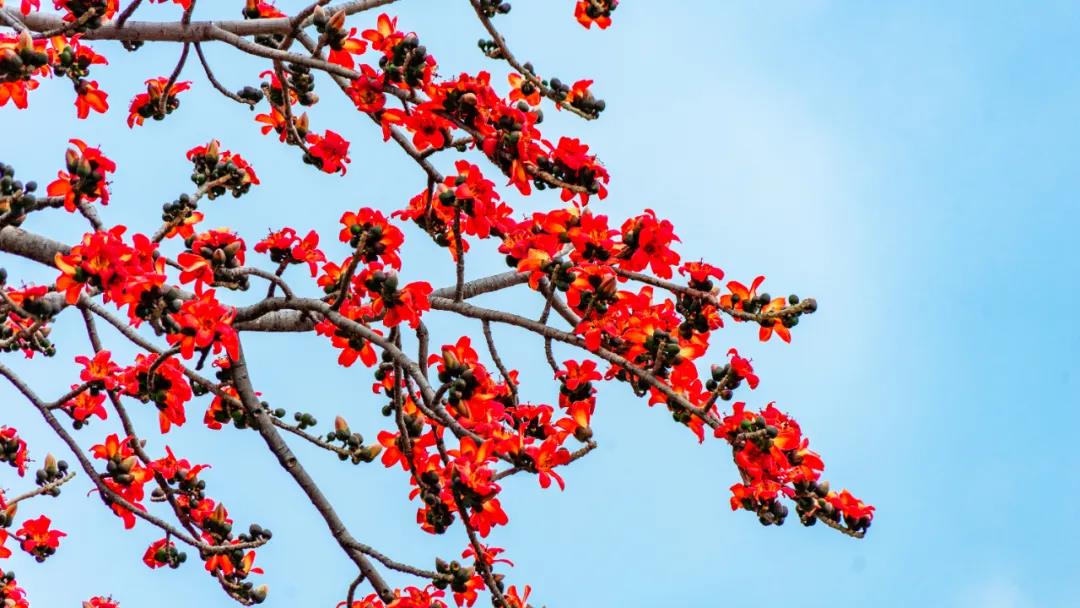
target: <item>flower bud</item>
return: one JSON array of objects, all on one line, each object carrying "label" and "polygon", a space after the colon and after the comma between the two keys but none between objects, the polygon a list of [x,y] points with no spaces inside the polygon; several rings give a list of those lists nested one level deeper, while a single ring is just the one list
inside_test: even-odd
[{"label": "flower bud", "polygon": [[349,433],[349,428],[348,424],[344,418],[340,415],[335,417],[334,424],[334,428],[337,433],[348,435]]},{"label": "flower bud", "polygon": [[340,10],[332,15],[327,23],[327,28],[333,30],[341,30],[344,26],[346,14],[344,10]]}]

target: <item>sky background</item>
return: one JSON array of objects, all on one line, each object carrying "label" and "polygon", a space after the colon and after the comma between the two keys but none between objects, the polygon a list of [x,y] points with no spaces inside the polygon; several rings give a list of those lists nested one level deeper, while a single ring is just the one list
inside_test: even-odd
[{"label": "sky background", "polygon": [[[738,478],[724,443],[698,444],[687,431],[616,384],[602,392],[594,427],[601,449],[562,472],[568,488],[542,491],[531,476],[506,480],[503,501],[512,523],[488,537],[516,563],[507,581],[532,585],[537,606],[759,606],[764,602],[794,602],[807,607],[842,605],[1020,608],[1073,606],[1080,591],[1077,452],[1080,330],[1070,304],[1080,295],[1075,239],[1080,153],[1080,5],[1068,2],[774,2],[623,2],[609,31],[588,33],[573,21],[571,0],[519,0],[498,23],[519,57],[566,81],[589,77],[609,109],[592,124],[548,109],[544,132],[583,137],[611,171],[610,197],[595,208],[619,220],[650,207],[676,224],[684,259],[707,258],[744,283],[764,273],[769,291],[817,297],[820,311],[797,326],[792,344],[757,342],[754,327],[731,324],[713,338],[719,354],[730,344],[752,358],[763,383],[740,397],[759,407],[772,400],[798,418],[836,488],[847,487],[879,509],[867,539],[856,541],[821,527],[762,528],[751,513],[729,511],[728,487]],[[321,81],[322,102],[311,111],[314,129],[334,128],[354,143],[347,177],[325,176],[300,163],[295,151],[260,135],[249,111],[214,94],[194,60],[183,74],[195,84],[172,117],[129,131],[124,124],[127,103],[147,78],[168,74],[180,49],[176,45],[149,45],[132,56],[115,45],[97,44],[111,64],[94,70],[115,111],[77,122],[66,81],[47,82],[31,95],[31,110],[0,109],[0,160],[16,166],[19,178],[47,183],[60,167],[69,136],[99,146],[120,165],[104,220],[151,232],[159,223],[160,205],[191,189],[183,152],[214,137],[252,162],[264,183],[242,199],[205,203],[206,227],[233,226],[252,244],[272,228],[321,229],[331,259],[343,253],[333,237],[340,213],[366,205],[396,211],[425,185],[419,169]],[[188,405],[189,424],[159,438],[152,408],[131,406],[158,453],[166,443],[191,460],[214,463],[203,477],[240,526],[256,520],[276,533],[257,558],[272,589],[266,607],[335,605],[355,572],[255,433],[203,428],[202,401]],[[126,533],[79,477],[58,501],[36,500],[22,514],[46,513],[69,534],[57,555],[40,566],[21,553],[1,565],[14,570],[36,606],[76,606],[91,595],[111,593],[126,608],[229,604],[199,563],[152,573],[139,563],[144,548],[160,535],[144,525]],[[370,440],[384,427],[367,370],[336,367],[336,352],[316,336],[254,336],[246,340],[256,385],[275,406],[313,411],[324,427],[340,412]],[[436,539],[417,530],[403,472],[376,465],[353,467],[292,441],[357,537],[401,560],[429,567],[434,556],[459,554],[466,542],[460,526]],[[465,1],[413,0],[391,7],[402,29],[417,31],[446,74],[490,68],[503,87],[501,66],[482,57],[474,43],[483,33]],[[90,350],[75,313],[57,322],[58,356],[48,361],[5,356],[48,399],[77,379],[72,359]],[[508,364],[521,370],[531,399],[556,399],[537,340],[497,327]],[[1,423],[20,427],[38,459],[50,450],[73,461],[16,392],[3,385]],[[444,285],[453,279],[447,255],[410,227],[403,275]],[[217,75],[232,88],[254,83],[266,65],[208,44]],[[45,212],[24,226],[73,243],[84,228],[61,213]],[[51,281],[56,275],[7,256],[3,261],[14,281]],[[527,290],[486,302],[537,313],[541,302]],[[195,18],[238,15],[242,1],[200,2]],[[520,212],[551,208],[552,192],[523,202],[502,189]],[[112,418],[77,435],[87,447],[117,428]],[[140,8],[140,19],[176,19],[172,4]],[[0,486],[18,492],[29,482],[4,469]],[[499,256],[470,268],[470,277],[501,269]],[[464,325],[443,325],[436,339],[451,341]],[[135,352],[112,339],[117,360],[130,360]],[[360,29],[373,26],[375,13],[353,20]],[[302,270],[287,275],[311,293]],[[279,7],[294,11],[305,2],[282,0]]]}]

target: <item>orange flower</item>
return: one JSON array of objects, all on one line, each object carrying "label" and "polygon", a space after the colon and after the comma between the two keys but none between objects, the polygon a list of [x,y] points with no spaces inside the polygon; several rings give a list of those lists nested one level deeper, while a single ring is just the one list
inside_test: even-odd
[{"label": "orange flower", "polygon": [[133,98],[129,108],[128,124],[130,128],[143,125],[146,118],[161,120],[167,115],[179,107],[178,94],[190,89],[191,81],[175,82],[170,86],[168,77],[157,77],[146,81],[147,92],[138,94]]},{"label": "orange flower", "polygon": [[43,515],[35,519],[25,521],[21,528],[17,531],[17,535],[23,538],[21,545],[23,550],[34,555],[39,562],[53,554],[59,545],[59,539],[67,535],[63,532],[50,529],[51,520]]},{"label": "orange flower", "polygon": [[60,171],[57,178],[47,186],[48,196],[63,196],[65,201],[64,206],[67,211],[74,212],[78,203],[84,200],[90,202],[101,200],[103,206],[109,203],[109,193],[107,187],[108,174],[116,171],[116,165],[101,152],[100,148],[90,147],[80,139],[72,139],[68,141],[74,145],[75,149],[69,148],[66,154],[67,172]]},{"label": "orange flower", "polygon": [[167,339],[171,345],[181,345],[180,353],[187,360],[193,356],[195,349],[203,350],[212,349],[215,355],[224,350],[233,361],[239,358],[239,345],[237,335],[231,324],[235,315],[235,309],[222,305],[214,296],[215,292],[211,290],[199,294],[194,298],[183,303],[180,310],[170,317],[179,327],[179,331],[168,334]]},{"label": "orange flower", "polygon": [[527,78],[515,72],[508,75],[508,81],[512,88],[509,97],[511,102],[524,101],[531,106],[536,106],[540,104],[540,90],[534,83]]},{"label": "orange flower", "polygon": [[87,118],[91,109],[99,113],[105,113],[109,107],[107,101],[108,94],[98,88],[98,83],[94,81],[81,80],[76,88],[77,95],[75,103],[78,118],[83,119]]},{"label": "orange flower", "polygon": [[322,136],[312,133],[308,134],[306,140],[309,146],[308,156],[318,168],[327,173],[335,173],[340,172],[343,176],[347,171],[346,164],[352,162],[348,155],[350,143],[335,132],[328,130]]}]

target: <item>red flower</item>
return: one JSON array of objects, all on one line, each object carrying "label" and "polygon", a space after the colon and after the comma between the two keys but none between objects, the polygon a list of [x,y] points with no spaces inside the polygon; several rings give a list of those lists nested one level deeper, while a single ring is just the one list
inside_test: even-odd
[{"label": "red flower", "polygon": [[749,360],[739,356],[738,352],[735,348],[731,348],[728,353],[731,358],[730,364],[733,372],[741,378],[746,380],[751,389],[756,389],[759,383],[759,377],[754,372]]},{"label": "red flower", "polygon": [[247,0],[243,14],[246,19],[259,19],[280,18],[287,16],[277,9],[272,2],[268,2],[263,0]]},{"label": "red flower", "polygon": [[[80,393],[73,399],[64,404],[64,407],[76,422],[80,423],[84,422],[92,416],[96,416],[103,421],[107,418],[107,413],[103,405],[105,400],[105,394],[102,392],[96,392],[87,390]],[[75,389],[79,385],[72,385],[71,389]]]},{"label": "red flower", "polygon": [[[190,89],[191,81],[175,82],[169,87],[169,79],[164,76],[146,80],[147,92],[138,94],[133,98],[129,108],[128,124],[130,128],[143,125],[146,118],[161,120],[179,106],[178,94]],[[164,108],[161,100],[164,96]]]},{"label": "red flower", "polygon": [[404,241],[404,236],[400,229],[390,223],[380,211],[365,207],[355,212],[345,212],[340,218],[343,228],[339,234],[339,239],[354,248],[355,254],[364,262],[370,263],[379,260],[396,269],[401,269],[401,262],[398,252]]},{"label": "red flower", "polygon": [[181,354],[187,360],[193,356],[195,349],[204,350],[212,348],[215,355],[223,349],[233,361],[239,358],[239,345],[236,331],[230,326],[235,316],[235,310],[220,303],[214,296],[215,292],[211,290],[199,294],[194,298],[183,303],[180,310],[170,317],[179,327],[178,331],[168,334],[167,339],[173,346],[180,344]]},{"label": "red flower", "polygon": [[360,67],[361,75],[351,81],[346,92],[360,111],[368,113],[374,113],[382,110],[385,105],[386,97],[383,91],[383,79],[369,66],[363,63]]},{"label": "red flower", "polygon": [[538,447],[532,447],[526,448],[526,454],[531,458],[533,468],[538,474],[539,482],[542,488],[547,489],[551,483],[551,478],[555,479],[561,490],[566,487],[561,476],[554,472],[554,467],[569,464],[570,454],[566,448],[559,447],[558,443],[553,438],[549,438]]},{"label": "red flower", "polygon": [[524,101],[531,106],[536,106],[540,104],[541,97],[539,88],[529,79],[515,72],[508,75],[509,84],[512,88],[509,96],[510,102]]},{"label": "red flower", "polygon": [[[121,377],[124,394],[137,398],[144,402],[151,402],[159,409],[159,424],[161,433],[167,433],[172,425],[181,426],[186,422],[185,404],[193,397],[192,390],[184,375],[182,365],[175,358],[170,358],[155,366],[160,355],[153,353],[137,355],[134,365],[123,370]],[[153,377],[149,375],[150,367],[155,367]]]},{"label": "red flower", "polygon": [[329,45],[330,49],[328,53],[327,60],[331,63],[337,64],[352,70],[355,66],[355,62],[352,55],[360,55],[366,52],[367,48],[367,43],[354,37],[357,30],[353,28],[346,34],[338,30],[340,36],[331,36]]},{"label": "red flower", "polygon": [[38,562],[43,560],[55,552],[59,545],[59,539],[67,535],[63,532],[50,529],[51,519],[43,515],[36,519],[26,520],[17,532],[18,536],[22,538],[21,549],[35,556]]},{"label": "red flower", "polygon": [[618,7],[618,0],[578,0],[575,9],[574,15],[578,22],[589,30],[594,23],[601,29],[605,29],[611,25],[610,13]]},{"label": "red flower", "polygon": [[428,297],[433,290],[430,284],[426,282],[413,282],[401,289],[388,294],[384,291],[372,293],[371,311],[374,316],[383,315],[383,323],[389,327],[393,327],[405,321],[413,328],[419,327],[421,313],[431,309]]},{"label": "red flower", "polygon": [[165,537],[156,541],[149,546],[143,556],[143,562],[152,569],[170,565],[169,557],[171,551],[175,550],[175,544],[169,541]]},{"label": "red flower", "polygon": [[875,507],[867,505],[860,500],[854,497],[848,490],[845,489],[838,493],[830,492],[825,498],[834,508],[842,513],[847,519],[854,520],[865,519],[863,527],[867,527],[869,521],[873,518]]},{"label": "red flower", "polygon": [[[316,333],[320,335],[329,336],[334,347],[342,350],[337,362],[344,367],[351,367],[358,358],[367,366],[370,367],[374,365],[377,359],[376,354],[370,342],[358,336],[353,336],[343,333],[338,327],[328,320],[324,319],[315,326]],[[347,305],[342,307],[342,313],[348,315],[349,309],[356,309]]]},{"label": "red flower", "polygon": [[68,172],[60,171],[57,179],[48,185],[47,192],[49,196],[62,196],[65,200],[65,209],[70,212],[74,212],[78,203],[84,200],[88,202],[99,200],[106,206],[110,200],[106,181],[109,173],[115,172],[116,166],[114,162],[103,155],[100,149],[88,147],[82,140],[72,138],[69,142],[76,147],[67,151],[66,158]]},{"label": "red flower", "polygon": [[352,162],[348,155],[350,143],[335,132],[327,130],[323,136],[312,133],[307,134],[308,152],[310,157],[319,168],[327,173],[335,173],[340,172],[343,176],[347,171],[346,164]]},{"label": "red flower", "polygon": [[117,383],[117,374],[120,369],[111,359],[111,353],[107,350],[101,350],[94,355],[93,360],[83,355],[75,358],[76,363],[84,366],[79,378],[84,382],[95,382],[107,390],[115,390]]},{"label": "red flower", "polygon": [[[82,608],[120,608],[119,603],[110,597],[97,596],[83,602]],[[185,0],[175,0],[180,2]]]},{"label": "red flower", "polygon": [[91,109],[99,113],[105,113],[109,107],[107,102],[108,94],[100,90],[96,81],[80,80],[76,88],[77,95],[75,103],[78,119],[86,119]]},{"label": "red flower", "polygon": [[385,13],[379,15],[376,29],[366,30],[360,35],[365,39],[371,42],[372,48],[385,54],[389,55],[396,44],[404,38],[404,34],[396,30],[397,18],[391,18]]},{"label": "red flower", "polygon": [[8,426],[0,426],[0,462],[7,462],[12,466],[16,468],[20,476],[24,476],[26,471],[26,466],[28,458],[26,442],[19,436],[16,429]]}]

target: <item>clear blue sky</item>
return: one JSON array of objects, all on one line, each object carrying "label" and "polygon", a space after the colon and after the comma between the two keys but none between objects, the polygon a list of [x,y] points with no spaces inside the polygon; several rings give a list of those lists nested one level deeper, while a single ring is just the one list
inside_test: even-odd
[{"label": "clear blue sky", "polygon": [[[778,601],[809,607],[841,605],[1036,608],[1077,605],[1079,458],[1072,432],[1080,423],[1079,326],[1070,307],[1080,294],[1075,243],[1080,154],[1080,7],[1073,3],[874,2],[623,2],[609,31],[588,33],[571,20],[572,1],[519,0],[500,24],[520,57],[567,81],[590,76],[609,108],[595,124],[549,110],[545,133],[580,135],[599,153],[612,174],[611,195],[599,208],[619,219],[651,206],[677,225],[684,257],[714,260],[734,279],[766,274],[772,291],[816,296],[821,310],[798,326],[793,344],[758,344],[751,328],[733,325],[714,338],[752,356],[763,383],[748,399],[757,406],[772,400],[796,415],[827,465],[825,476],[879,506],[869,537],[858,542],[819,527],[761,528],[752,515],[728,510],[728,489],[736,475],[725,448],[715,441],[700,446],[662,411],[648,409],[619,385],[603,393],[594,426],[602,449],[564,472],[568,489],[543,491],[527,476],[507,481],[504,502],[512,522],[489,539],[517,563],[509,581],[534,585],[536,603],[554,607],[755,606]],[[353,141],[353,162],[346,178],[326,177],[300,164],[293,152],[261,136],[246,109],[217,98],[194,63],[184,73],[196,86],[169,120],[129,132],[123,110],[143,79],[168,73],[179,48],[151,45],[134,56],[101,44],[112,65],[95,71],[116,111],[77,122],[65,82],[47,83],[31,95],[31,111],[0,110],[0,159],[44,183],[60,166],[68,136],[101,145],[120,165],[106,219],[147,231],[156,227],[161,204],[189,188],[182,152],[213,137],[252,161],[264,183],[245,198],[209,203],[207,225],[241,227],[249,243],[282,224],[332,233],[340,212],[366,204],[394,211],[424,186],[418,169],[322,83],[323,102],[311,113],[316,128],[335,128]],[[166,438],[179,454],[215,464],[204,477],[238,522],[258,521],[277,533],[259,557],[272,589],[266,606],[331,606],[341,599],[353,570],[255,435],[232,430],[210,433],[199,424],[201,406],[192,404],[189,424]],[[149,572],[138,561],[155,533],[144,527],[125,533],[80,480],[56,503],[34,503],[70,533],[56,556],[40,567],[19,554],[11,563],[37,606],[73,606],[93,594],[112,592],[126,608],[227,604],[197,562],[179,571]],[[382,423],[364,370],[334,367],[335,353],[317,337],[252,337],[254,382],[276,405],[313,410],[325,425],[339,411],[372,439]],[[403,475],[376,466],[352,468],[296,445],[359,538],[401,559],[426,565],[465,547],[460,528],[436,539],[416,530]],[[404,29],[417,31],[446,72],[500,67],[480,57],[474,41],[483,34],[464,2],[413,0],[394,7]],[[88,350],[75,315],[58,324],[59,357],[28,366],[8,355],[44,395],[59,395],[74,378],[72,358]],[[2,386],[3,422],[25,428],[35,455],[63,450],[8,386]],[[253,83],[264,65],[210,47],[219,76],[235,88]],[[446,284],[452,271],[429,263],[445,257],[413,230],[405,275],[433,272]],[[527,377],[546,378],[538,342],[518,338],[503,355]],[[31,219],[27,227],[75,240],[82,228],[55,213]],[[198,15],[234,15],[241,2],[200,2]],[[5,258],[13,279],[46,280],[54,277]],[[80,434],[87,446],[113,428],[111,419]],[[144,19],[174,17],[173,5],[142,8]],[[550,386],[535,379],[529,386],[536,400],[555,399]],[[152,429],[155,414],[142,408],[139,419]],[[518,201],[522,211],[551,205]],[[6,471],[0,485],[20,488]]]}]

